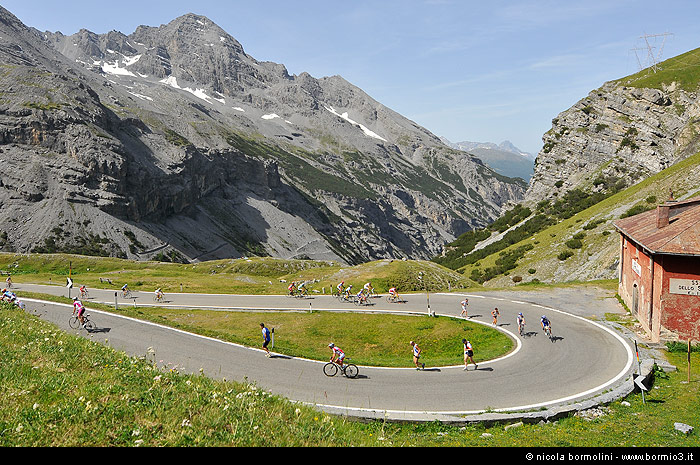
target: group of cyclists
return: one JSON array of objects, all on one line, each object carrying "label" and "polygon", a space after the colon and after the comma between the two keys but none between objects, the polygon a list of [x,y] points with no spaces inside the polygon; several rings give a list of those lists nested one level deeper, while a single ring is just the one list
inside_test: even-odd
[{"label": "group of cyclists", "polygon": [[308,296],[308,291],[306,287],[306,281],[302,281],[298,282],[293,281],[288,287],[288,295],[294,297],[304,297]]},{"label": "group of cyclists", "polygon": [[[336,287],[335,296],[345,298],[344,300],[355,301],[361,304],[363,303],[367,303],[371,297],[376,296],[375,290],[370,281],[365,283],[362,289],[355,294],[353,291],[353,285],[349,284],[346,288],[345,281],[341,281]],[[390,302],[397,302],[401,300],[395,287],[391,287],[388,291],[389,295],[388,298]]]},{"label": "group of cyclists", "polygon": [[[158,302],[162,302],[164,299],[164,294],[161,288],[157,288],[154,292],[154,300]],[[129,288],[128,289],[128,284],[124,284],[121,289],[122,293],[122,297],[127,298],[131,297],[131,292]]]},{"label": "group of cyclists", "polygon": [[[551,337],[551,323],[546,315],[542,315],[540,319],[540,323],[543,330],[547,335]],[[525,319],[522,312],[519,312],[516,318],[519,331],[519,333],[522,335],[524,331]]]}]

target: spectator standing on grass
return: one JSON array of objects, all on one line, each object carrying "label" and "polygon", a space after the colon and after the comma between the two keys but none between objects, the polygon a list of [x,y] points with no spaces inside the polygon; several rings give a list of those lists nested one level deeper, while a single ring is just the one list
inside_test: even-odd
[{"label": "spectator standing on grass", "polygon": [[493,325],[496,326],[497,326],[497,321],[498,317],[500,314],[498,308],[496,308],[492,311],[493,321]]},{"label": "spectator standing on grass", "polygon": [[469,340],[463,339],[462,342],[464,346],[464,360],[465,364],[464,371],[466,371],[468,366],[469,361],[475,365],[475,371],[478,367],[478,365],[474,362],[473,357],[473,348]]},{"label": "spectator standing on grass", "polygon": [[264,323],[260,323],[260,326],[262,331],[263,339],[263,343],[262,347],[266,352],[266,357],[270,358],[271,356],[268,346],[271,340],[271,334],[269,329],[265,327]]},{"label": "spectator standing on grass", "polygon": [[413,360],[417,370],[424,369],[425,365],[425,363],[420,363],[419,361],[422,351],[419,347],[414,341],[410,341],[410,344],[412,348],[413,358]]},{"label": "spectator standing on grass", "polygon": [[467,312],[468,300],[466,297],[461,303],[462,310],[460,314],[461,317],[462,315],[465,319],[466,318],[468,317]]}]

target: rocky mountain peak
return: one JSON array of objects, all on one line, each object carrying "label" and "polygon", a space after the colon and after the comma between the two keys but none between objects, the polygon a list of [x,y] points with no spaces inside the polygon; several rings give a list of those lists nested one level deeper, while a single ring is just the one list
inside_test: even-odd
[{"label": "rocky mountain peak", "polygon": [[0,24],[0,56],[8,63],[20,63],[0,78],[4,90],[0,116],[0,160],[10,173],[0,183],[0,205],[10,213],[0,220],[0,227],[7,232],[6,251],[74,251],[142,258],[172,252],[189,261],[254,254],[331,259],[351,262],[390,257],[430,258],[461,233],[497,218],[502,206],[522,197],[526,185],[520,180],[504,178],[472,158],[443,145],[432,133],[383,105],[338,75],[317,79],[306,73],[291,77],[283,64],[258,61],[244,53],[242,45],[204,16],[188,14],[159,27],[141,26],[128,36],[118,31],[98,35],[84,29],[70,36],[32,30],[7,16],[12,27]]}]

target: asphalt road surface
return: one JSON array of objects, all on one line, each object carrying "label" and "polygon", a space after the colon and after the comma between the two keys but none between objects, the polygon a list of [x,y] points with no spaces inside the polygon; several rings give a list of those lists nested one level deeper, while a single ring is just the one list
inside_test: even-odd
[{"label": "asphalt road surface", "polygon": [[[403,295],[404,303],[388,303],[383,296],[373,299],[373,306],[359,307],[321,294],[301,299],[277,296],[194,294],[167,294],[161,306],[216,309],[222,311],[264,310],[401,312],[427,315],[428,308],[437,315],[458,317],[461,310],[460,302],[465,296],[469,298],[468,314],[471,321],[491,325],[491,311],[497,306],[500,312],[497,328],[509,334],[516,342],[515,350],[503,357],[474,366],[430,367],[430,354],[424,354],[425,369],[361,367],[358,378],[328,377],[322,373],[322,362],[275,354],[267,359],[260,348],[249,348],[90,308],[91,302],[144,307],[155,304],[152,293],[134,292],[134,298],[126,300],[112,290],[90,289],[90,298],[83,301],[98,329],[89,334],[84,330],[70,330],[67,323],[72,310],[70,306],[24,299],[28,310],[66,330],[78,333],[135,356],[147,355],[150,347],[156,360],[182,371],[235,381],[255,382],[257,386],[294,401],[312,404],[331,412],[363,416],[382,415],[396,419],[425,419],[490,412],[535,410],[591,398],[626,380],[633,371],[633,353],[629,343],[616,331],[587,317],[586,313],[601,314],[600,303],[593,298],[553,300],[560,306],[553,309],[551,296],[545,293],[520,301],[512,295],[485,292],[477,294],[440,293]],[[68,296],[68,288],[56,286],[19,284],[14,286],[18,290]],[[550,341],[540,328],[539,319],[545,313],[552,322],[554,341]],[[516,316],[521,311],[527,322],[524,336],[518,336]],[[411,361],[411,347],[406,342],[406,356]]]}]

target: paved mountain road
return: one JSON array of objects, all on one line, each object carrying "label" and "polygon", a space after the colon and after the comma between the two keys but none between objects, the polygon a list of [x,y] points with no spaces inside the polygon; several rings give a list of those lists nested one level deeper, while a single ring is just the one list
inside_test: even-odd
[{"label": "paved mountain road", "polygon": [[[497,360],[480,363],[477,371],[472,364],[465,373],[462,367],[430,367],[430,353],[424,355],[426,370],[360,367],[360,375],[356,380],[338,376],[329,379],[322,372],[322,362],[279,355],[267,359],[259,348],[246,348],[162,326],[96,310],[89,311],[99,329],[88,336],[132,355],[146,355],[149,347],[155,351],[155,358],[185,371],[197,373],[201,368],[206,375],[237,381],[248,380],[267,390],[295,401],[313,404],[332,412],[371,416],[379,413],[397,419],[426,419],[488,411],[534,410],[589,398],[625,381],[634,370],[631,346],[617,332],[582,316],[566,312],[566,306],[554,309],[538,304],[536,300],[546,300],[547,293],[528,301],[486,292],[477,294],[429,294],[430,307],[437,315],[458,316],[461,309],[459,303],[465,295],[469,297],[469,314],[472,321],[490,325],[492,308],[499,307],[499,329],[508,333],[519,343],[512,353]],[[395,311],[426,314],[428,301],[426,294],[404,295],[405,304],[390,304],[382,298],[373,299],[374,305],[366,308],[340,302],[329,296],[317,295],[305,300],[278,296],[167,294],[163,305],[222,310],[264,310]],[[67,320],[72,310],[69,306],[25,300],[29,310],[69,331]],[[14,286],[20,290],[68,296],[65,287],[24,284]],[[92,302],[114,303],[114,291],[91,289],[87,307]],[[539,317],[544,313],[551,319],[556,341],[551,343],[539,327]],[[600,313],[600,305],[593,299],[573,305],[578,313],[585,313],[587,303],[593,313]],[[137,306],[154,305],[153,293],[134,292]],[[525,337],[517,336],[516,314],[522,311],[527,321]],[[118,297],[119,306],[134,305],[134,299],[127,301]],[[411,360],[410,347],[406,341],[406,359]]]}]

